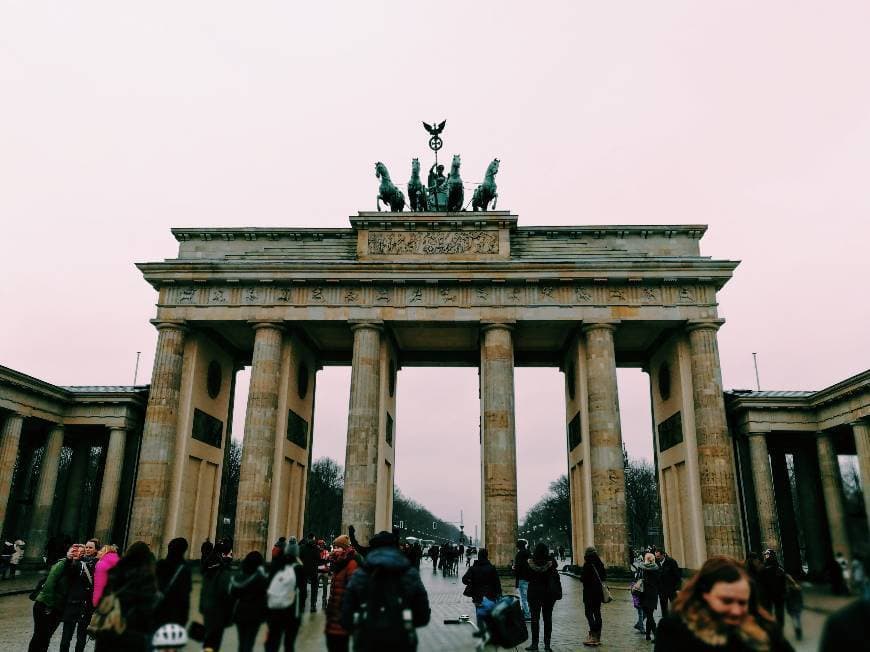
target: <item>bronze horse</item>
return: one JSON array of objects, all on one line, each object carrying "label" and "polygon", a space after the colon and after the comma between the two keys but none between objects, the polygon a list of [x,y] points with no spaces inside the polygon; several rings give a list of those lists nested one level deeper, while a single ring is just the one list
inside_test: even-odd
[{"label": "bronze horse", "polygon": [[464,199],[464,189],[462,180],[459,175],[460,163],[460,155],[457,154],[453,156],[450,173],[446,182],[447,196],[447,211],[452,212],[457,212],[462,210]]},{"label": "bronze horse", "polygon": [[474,211],[482,210],[487,212],[489,202],[492,201],[492,210],[496,210],[496,204],[498,196],[497,191],[497,186],[495,182],[495,176],[498,172],[499,168],[499,159],[495,158],[489,165],[487,169],[484,182],[475,189],[472,200],[472,206]]},{"label": "bronze horse", "polygon": [[411,211],[428,211],[428,202],[427,191],[420,178],[420,163],[418,158],[412,158],[412,171],[410,179],[407,186],[409,202]]},{"label": "bronze horse", "polygon": [[402,212],[405,205],[405,198],[402,192],[392,182],[386,167],[381,161],[375,164],[376,177],[381,179],[379,190],[377,197],[377,210],[381,212],[381,200],[388,204],[391,212]]}]

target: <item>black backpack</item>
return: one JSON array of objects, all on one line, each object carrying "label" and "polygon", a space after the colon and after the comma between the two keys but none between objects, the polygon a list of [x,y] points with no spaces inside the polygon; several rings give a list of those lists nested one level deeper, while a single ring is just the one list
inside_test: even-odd
[{"label": "black backpack", "polygon": [[413,624],[411,607],[403,593],[401,583],[402,574],[377,568],[370,575],[366,594],[357,614],[356,626],[354,631],[355,649],[378,651],[403,652],[416,650],[417,642],[416,631]]},{"label": "black backpack", "polygon": [[499,647],[510,648],[516,647],[528,639],[528,632],[526,628],[523,612],[518,599],[513,596],[505,596],[498,599],[487,619],[491,642]]}]

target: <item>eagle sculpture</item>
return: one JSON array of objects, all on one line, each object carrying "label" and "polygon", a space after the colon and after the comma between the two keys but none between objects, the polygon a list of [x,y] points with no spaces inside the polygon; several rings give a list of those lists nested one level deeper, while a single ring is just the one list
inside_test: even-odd
[{"label": "eagle sculpture", "polygon": [[440,123],[434,126],[431,125],[425,122],[423,122],[424,127],[428,133],[433,136],[438,136],[442,132],[446,125],[446,119]]}]

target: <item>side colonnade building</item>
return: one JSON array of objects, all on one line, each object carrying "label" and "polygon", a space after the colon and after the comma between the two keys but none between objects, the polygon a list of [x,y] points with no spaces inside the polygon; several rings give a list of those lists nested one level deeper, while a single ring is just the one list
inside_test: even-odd
[{"label": "side colonnade building", "polygon": [[[353,523],[363,543],[376,531],[391,528],[396,445],[413,457],[413,433],[402,432],[395,420],[399,369],[412,366],[469,366],[479,370],[482,521],[481,539],[496,566],[507,567],[513,558],[517,536],[516,443],[514,372],[516,366],[548,366],[564,372],[567,468],[571,491],[572,547],[576,554],[593,544],[609,566],[626,566],[629,560],[617,367],[638,367],[650,374],[653,422],[665,544],[686,568],[697,568],[713,553],[744,557],[769,509],[748,509],[758,487],[745,479],[762,466],[763,454],[747,455],[736,403],[729,424],[716,339],[721,320],[716,295],[739,263],[700,255],[704,225],[520,227],[516,216],[504,211],[466,213],[361,213],[350,218],[350,228],[253,228],[173,229],[179,248],[177,258],[137,265],[157,293],[158,344],[136,462],[126,540],[143,540],[160,551],[172,537],[185,535],[193,544],[216,536],[237,370],[251,366],[234,531],[236,551],[266,550],[278,536],[301,535],[311,454],[317,370],[328,364],[352,366],[350,396],[320,396],[316,399],[348,411],[342,529]],[[866,436],[867,396],[851,417]],[[450,396],[432,397],[433,415],[450,408]],[[3,425],[2,460],[15,454],[5,441],[15,426]],[[865,474],[867,450],[857,446]]]}]

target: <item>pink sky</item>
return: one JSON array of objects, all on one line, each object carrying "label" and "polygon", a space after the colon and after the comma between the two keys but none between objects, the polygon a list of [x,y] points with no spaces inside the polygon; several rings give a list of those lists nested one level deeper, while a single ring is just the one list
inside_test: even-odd
[{"label": "pink sky", "polygon": [[[129,384],[137,351],[142,351],[141,383],[149,379],[157,333],[149,324],[156,296],[132,264],[176,256],[172,226],[347,226],[347,215],[375,208],[374,160],[384,161],[398,181],[407,178],[412,155],[430,160],[420,120],[448,119],[444,153],[461,153],[465,181],[479,181],[490,158],[501,157],[499,207],[518,213],[521,225],[674,223],[709,223],[702,253],[743,262],[719,297],[727,324],[719,334],[725,387],[752,388],[752,351],[758,351],[762,388],[819,389],[867,368],[870,361],[868,279],[870,132],[870,6],[865,2],[406,3],[211,2],[4,3],[0,11],[0,244],[0,363],[57,384]],[[398,485],[450,521],[463,509],[470,531],[479,520],[479,463],[475,369],[401,371],[397,421]],[[565,469],[562,377],[556,370],[517,370],[517,399],[520,511],[525,511]],[[343,461],[348,372],[327,368],[319,377],[314,452]],[[633,455],[652,456],[645,376],[630,371],[620,375],[624,438]]]}]

